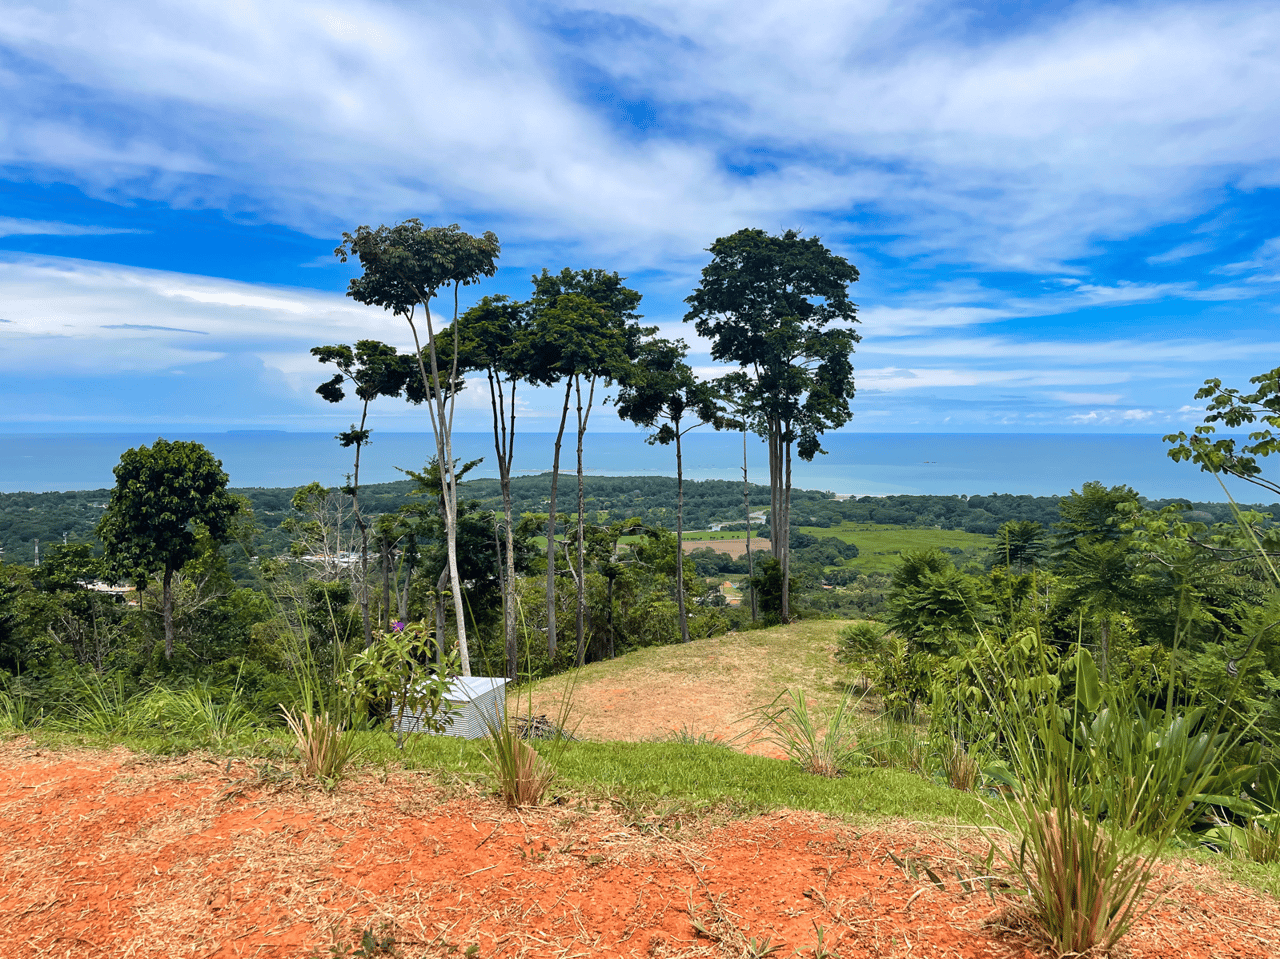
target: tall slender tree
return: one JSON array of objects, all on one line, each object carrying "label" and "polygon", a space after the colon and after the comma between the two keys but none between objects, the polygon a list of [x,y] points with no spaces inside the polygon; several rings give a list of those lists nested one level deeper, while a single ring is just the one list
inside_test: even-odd
[{"label": "tall slender tree", "polygon": [[343,491],[352,498],[353,514],[361,539],[360,567],[361,573],[357,586],[357,597],[361,611],[366,649],[372,645],[372,627],[369,606],[369,527],[359,505],[359,480],[361,451],[370,441],[371,430],[366,426],[370,402],[379,396],[394,397],[401,395],[411,374],[410,365],[413,357],[401,356],[395,348],[375,340],[359,340],[354,349],[346,345],[329,345],[312,348],[311,353],[323,364],[331,363],[338,369],[333,377],[320,385],[315,391],[328,402],[337,403],[343,401],[347,386],[352,387],[361,403],[360,423],[335,436],[342,448],[355,448],[353,472]]},{"label": "tall slender tree", "polygon": [[848,403],[855,390],[850,355],[860,338],[851,324],[856,321],[856,305],[849,299],[848,286],[859,278],[858,269],[826,248],[816,237],[805,238],[793,229],[773,237],[761,230],[744,229],[711,244],[712,262],[703,269],[700,284],[685,301],[690,306],[684,321],[693,321],[698,334],[711,339],[713,359],[738,365],[744,375],[742,397],[754,430],[767,439],[769,459],[771,549],[781,568],[783,621],[789,621],[789,557],[792,449],[806,462],[822,451],[820,434],[844,425],[852,416]]},{"label": "tall slender tree", "polygon": [[[360,226],[352,233],[345,233],[334,254],[343,262],[356,255],[363,269],[363,276],[351,280],[346,294],[358,302],[382,307],[406,318],[414,339],[414,350],[432,423],[443,498],[448,568],[457,624],[460,663],[463,676],[471,675],[463,595],[458,574],[457,545],[457,487],[452,446],[452,430],[457,391],[461,386],[458,364],[459,289],[496,273],[501,244],[491,231],[475,238],[456,226],[424,228],[418,219],[410,219],[391,227]],[[453,289],[452,353],[444,376],[430,302],[443,290]],[[425,322],[427,343],[424,348],[415,318],[420,307]]]},{"label": "tall slender tree", "polygon": [[684,435],[697,427],[711,423],[721,427],[726,422],[719,392],[713,383],[699,380],[686,362],[687,346],[682,340],[652,339],[642,344],[635,361],[621,377],[617,405],[618,416],[653,430],[647,442],[665,445],[674,443],[677,470],[676,577],[676,593],[681,641],[690,642],[684,583],[684,557],[683,546],[684,500],[682,442]]},{"label": "tall slender tree", "polygon": [[643,337],[653,332],[639,325],[636,310],[642,294],[623,285],[625,278],[599,269],[575,271],[567,268],[554,275],[545,270],[533,277],[534,295],[531,305],[534,325],[532,377],[545,384],[566,383],[561,418],[554,450],[548,529],[547,593],[549,654],[554,657],[556,646],[555,595],[555,540],[557,494],[562,438],[571,401],[576,399],[578,500],[577,523],[576,616],[577,662],[585,656],[585,633],[584,440],[598,382],[611,383],[635,354]]},{"label": "tall slender tree", "polygon": [[516,392],[519,383],[533,377],[532,329],[527,305],[502,296],[486,297],[464,314],[460,346],[460,362],[464,370],[484,371],[490,391],[494,439],[503,505],[504,544],[500,559],[505,571],[502,578],[504,632],[507,676],[514,680],[517,676],[518,659],[516,609],[515,533],[511,489],[511,474],[515,445],[516,423]]}]

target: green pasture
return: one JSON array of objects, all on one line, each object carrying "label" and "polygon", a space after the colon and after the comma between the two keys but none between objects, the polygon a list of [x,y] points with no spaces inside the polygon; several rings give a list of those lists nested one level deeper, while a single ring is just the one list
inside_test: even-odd
[{"label": "green pasture", "polygon": [[982,559],[994,546],[996,539],[992,536],[962,531],[853,522],[846,522],[835,528],[801,527],[799,531],[819,537],[834,537],[859,546],[859,556],[845,564],[864,572],[892,572],[902,552],[932,548],[964,550],[964,555],[954,557],[957,566],[963,566],[968,559]]}]

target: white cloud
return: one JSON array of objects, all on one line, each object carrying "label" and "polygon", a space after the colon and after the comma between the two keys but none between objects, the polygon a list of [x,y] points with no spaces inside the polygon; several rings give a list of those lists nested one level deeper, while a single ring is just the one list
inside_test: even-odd
[{"label": "white cloud", "polygon": [[1146,257],[1146,262],[1153,265],[1158,265],[1177,262],[1193,257],[1212,252],[1216,249],[1215,244],[1207,241],[1199,240],[1181,244],[1163,253]]},{"label": "white cloud", "polygon": [[1201,364],[1212,361],[1253,359],[1259,355],[1280,355],[1280,342],[1239,338],[1210,340],[1206,339],[1050,340],[1021,337],[987,335],[967,338],[915,337],[873,342],[875,353],[893,356],[983,360],[1032,359],[1043,358],[1074,365],[1137,364]]},{"label": "white cloud", "polygon": [[1122,370],[1039,369],[957,369],[884,367],[860,369],[857,373],[858,390],[877,391],[893,391],[977,386],[1032,387],[1063,385],[1097,385],[1127,382],[1131,374]]},{"label": "white cloud", "polygon": [[49,235],[58,236],[76,236],[130,234],[140,234],[148,231],[136,229],[74,224],[61,222],[32,220],[0,216],[0,237]]},{"label": "white cloud", "polygon": [[[0,40],[33,68],[0,76],[0,162],[70,179],[104,196],[122,191],[181,205],[240,209],[317,233],[414,214],[477,225],[653,264],[686,262],[708,239],[746,224],[799,225],[849,236],[844,217],[872,212],[904,253],[1039,271],[1088,254],[1096,243],[1203,212],[1226,183],[1249,189],[1278,182],[1280,143],[1264,131],[1280,127],[1280,9],[1262,2],[1083,5],[991,32],[972,22],[985,8],[929,2],[844,4],[622,2],[540,7],[496,2],[479,7],[287,0],[252,8],[201,0],[173,8],[123,0],[105,17],[91,0],[56,5],[10,2],[0,26]],[[586,84],[595,78],[653,109],[658,125],[641,132],[617,123]],[[729,168],[755,162],[758,170],[746,177]]]},{"label": "white cloud", "polygon": [[1154,411],[1143,409],[1130,409],[1119,411],[1105,411],[1095,410],[1082,414],[1072,414],[1067,417],[1067,422],[1078,425],[1118,425],[1138,423],[1152,419],[1155,415]]},{"label": "white cloud", "polygon": [[1267,240],[1249,259],[1224,266],[1219,271],[1228,274],[1255,274],[1248,279],[1252,282],[1269,282],[1280,281],[1280,236]]},{"label": "white cloud", "polygon": [[291,351],[306,356],[310,346],[365,337],[399,343],[407,339],[403,321],[336,295],[52,257],[0,258],[0,292],[9,322],[0,328],[0,370],[23,372],[38,369],[123,375],[209,362],[231,353],[259,350],[276,356]]}]

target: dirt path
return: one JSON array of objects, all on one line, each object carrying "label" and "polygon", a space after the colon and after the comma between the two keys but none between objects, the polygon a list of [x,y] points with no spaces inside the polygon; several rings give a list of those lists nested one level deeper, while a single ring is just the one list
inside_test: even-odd
[{"label": "dirt path", "polygon": [[[911,879],[888,855],[942,865],[953,858],[947,847],[903,823],[858,834],[834,820],[811,814],[774,814],[745,821],[689,822],[640,815],[612,804],[576,801],[515,813],[477,792],[445,791],[420,774],[363,775],[332,793],[263,781],[248,764],[195,757],[159,761],[126,753],[50,752],[20,740],[0,744],[0,937],[5,957],[276,959],[353,954],[362,933],[394,940],[394,955],[404,957],[462,955],[530,957],[618,955],[644,957],[743,956],[751,944],[779,946],[776,956],[815,956],[819,943],[839,957],[949,957],[1023,959],[1035,955],[1022,940],[987,926],[1009,903]],[[1169,877],[1173,885],[1130,942],[1132,959],[1212,959],[1273,956],[1280,947],[1280,906],[1226,883],[1206,867]]]}]

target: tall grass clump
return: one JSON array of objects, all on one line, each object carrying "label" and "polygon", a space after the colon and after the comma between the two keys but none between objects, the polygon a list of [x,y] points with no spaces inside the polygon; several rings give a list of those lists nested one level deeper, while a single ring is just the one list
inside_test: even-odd
[{"label": "tall grass clump", "polygon": [[[1104,693],[1090,655],[1082,648],[1077,655],[1077,687],[1082,693],[1067,710],[1060,707],[1046,684],[1036,689],[1033,677],[1021,677],[1022,694],[1007,700],[999,718],[1008,764],[1002,783],[1005,808],[1016,842],[1004,843],[995,832],[987,834],[992,850],[1019,877],[1029,915],[1057,951],[1064,954],[1107,953],[1141,915],[1143,896],[1154,875],[1155,855],[1171,830],[1152,843],[1124,823],[1135,815],[1152,779],[1147,775],[1127,785],[1123,797],[1114,792],[1114,783],[1101,762],[1078,750],[1072,739],[1088,706],[1100,706],[1105,694],[1112,698],[1107,708],[1122,708],[1114,693]],[[1104,819],[1100,810],[1109,806],[1121,816]],[[1047,667],[1039,679],[1048,679]],[[1128,808],[1116,808],[1127,800]]]},{"label": "tall grass clump", "polygon": [[65,730],[108,737],[135,734],[149,725],[148,710],[142,693],[129,694],[126,690],[125,677],[121,671],[103,677],[95,673],[80,678],[74,699],[66,712],[54,725]]},{"label": "tall grass clump", "polygon": [[36,698],[19,675],[8,682],[6,688],[0,691],[0,729],[16,732],[25,732],[37,727],[44,721],[44,710],[37,703]]},{"label": "tall grass clump", "polygon": [[531,745],[520,737],[513,724],[507,721],[491,719],[486,728],[484,755],[494,775],[500,794],[508,806],[514,808],[540,804],[555,775],[554,767]]},{"label": "tall grass clump", "polygon": [[286,707],[282,707],[283,716],[295,739],[295,744],[301,760],[302,773],[305,778],[314,778],[333,783],[342,778],[348,765],[359,755],[352,732],[344,727],[341,722],[331,719],[328,711],[317,715],[310,712],[300,712],[296,715]]},{"label": "tall grass clump", "polygon": [[140,705],[146,712],[150,724],[171,737],[197,745],[221,750],[250,744],[260,733],[259,719],[246,702],[237,683],[229,692],[214,688],[205,683],[200,683],[175,692],[158,686],[144,696]]},{"label": "tall grass clump", "polygon": [[[1156,862],[1177,833],[1216,798],[1215,790],[1238,785],[1248,773],[1224,765],[1232,740],[1221,731],[1226,707],[1215,718],[1197,710],[1183,715],[1174,710],[1173,679],[1166,691],[1166,709],[1151,709],[1125,684],[1102,682],[1091,654],[1078,644],[1063,676],[1052,673],[1038,633],[1034,637],[1042,668],[1039,673],[1003,674],[1004,696],[990,696],[1004,762],[990,768],[1002,788],[1004,818],[1012,824],[1007,831],[990,828],[986,834],[993,854],[1017,876],[1029,916],[1059,954],[1107,954],[1155,902],[1145,896],[1155,876]],[[1072,692],[1060,702],[1059,681],[1069,676]]]},{"label": "tall grass clump", "polygon": [[343,778],[347,768],[363,751],[356,746],[354,727],[363,715],[347,681],[348,671],[346,657],[336,643],[328,677],[313,654],[309,633],[304,625],[297,633],[292,668],[296,692],[295,708],[281,705],[282,715],[295,741],[304,777],[334,783]]},{"label": "tall grass clump", "polygon": [[823,727],[813,716],[804,693],[798,690],[786,690],[769,705],[756,711],[758,724],[764,738],[778,747],[805,772],[830,778],[838,777],[857,763],[859,756],[854,714],[856,703],[850,689],[846,691]]},{"label": "tall grass clump", "polygon": [[[569,728],[573,697],[580,671],[574,668],[571,679],[564,679],[555,716],[550,722],[552,734],[544,746],[551,755],[545,756],[519,734],[517,720],[522,716],[527,719],[522,726],[533,735],[533,684],[526,685],[528,697],[525,707],[521,708],[519,693],[514,697],[515,715],[487,716],[483,752],[493,774],[499,793],[510,808],[540,804],[556,775],[555,760],[573,738]],[[529,630],[525,625],[526,661],[531,673]]]}]

